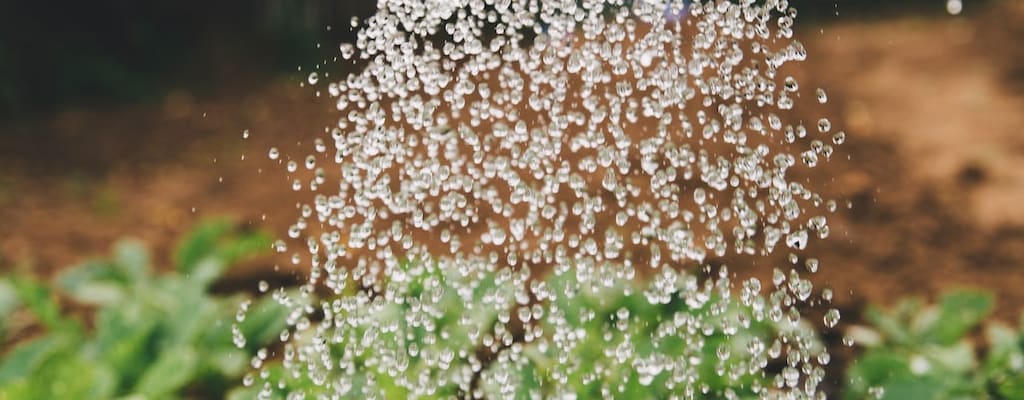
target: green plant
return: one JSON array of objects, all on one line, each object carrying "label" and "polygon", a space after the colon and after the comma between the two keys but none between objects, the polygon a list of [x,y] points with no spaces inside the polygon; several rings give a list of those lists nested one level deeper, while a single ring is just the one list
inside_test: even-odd
[{"label": "green plant", "polygon": [[[551,313],[541,324],[546,335],[529,344],[519,353],[500,358],[482,376],[488,398],[550,398],[554,397],[654,399],[669,398],[761,398],[778,386],[764,370],[771,357],[778,357],[782,352],[757,350],[778,346],[774,338],[798,336],[812,344],[813,352],[822,349],[813,331],[804,324],[792,324],[783,319],[774,323],[766,314],[728,294],[725,286],[699,288],[696,276],[670,273],[660,287],[654,282],[618,281],[612,285],[580,285],[574,273],[552,274],[547,281],[553,295]],[[564,341],[572,332],[586,332],[580,337]],[[563,339],[558,347],[551,342]]]},{"label": "green plant", "polygon": [[984,338],[971,334],[979,329],[993,309],[993,296],[988,293],[960,289],[943,295],[936,304],[927,306],[918,299],[903,300],[887,312],[873,306],[866,309],[865,318],[872,327],[853,326],[848,334],[867,350],[849,367],[844,396],[849,399],[875,398],[898,399],[1024,399],[1024,339],[1019,332],[998,323],[987,323]]},{"label": "green plant", "polygon": [[[147,250],[136,241],[121,241],[114,247],[112,259],[89,262],[66,271],[57,277],[55,290],[32,278],[20,276],[9,279],[20,300],[47,330],[44,335],[23,342],[8,353],[0,363],[0,400],[33,399],[176,398],[193,392],[216,398],[242,376],[255,349],[269,342],[284,326],[285,309],[268,298],[259,300],[250,307],[249,317],[237,325],[251,340],[243,349],[231,345],[231,329],[237,308],[244,296],[219,297],[208,293],[209,287],[233,262],[269,247],[269,242],[263,235],[235,232],[229,223],[219,222],[201,225],[181,243],[176,254],[174,271],[161,274],[152,270]],[[57,291],[80,304],[97,308],[90,330],[63,312],[57,297]]]},{"label": "green plant", "polygon": [[16,290],[9,280],[4,279],[0,279],[0,338],[5,338],[10,316],[20,305]]},{"label": "green plant", "polygon": [[[709,398],[755,398],[780,386],[763,371],[770,359],[785,353],[777,339],[783,334],[821,346],[808,326],[770,322],[764,305],[742,305],[717,287],[696,288],[696,277],[676,274],[671,291],[649,296],[648,291],[663,290],[621,281],[612,286],[577,291],[591,286],[579,283],[573,273],[551,274],[542,282],[532,281],[529,276],[508,270],[472,272],[472,277],[429,263],[404,263],[402,284],[396,284],[390,301],[382,301],[382,295],[351,291],[338,300],[329,300],[333,325],[325,330],[312,329],[293,342],[297,349],[326,335],[341,335],[348,346],[332,345],[333,368],[326,368],[315,360],[304,364],[288,358],[269,363],[260,370],[267,377],[260,383],[232,390],[231,399],[253,398],[261,390],[272,399],[284,399],[296,394],[345,398],[548,398],[571,394],[577,397],[658,398],[689,394]],[[530,300],[523,287],[537,284],[552,297]],[[586,332],[573,344],[554,345],[567,332]],[[409,382],[432,382],[428,392],[410,392]],[[668,385],[669,379],[695,378],[691,383]],[[628,355],[609,350],[628,347]],[[780,350],[749,352],[776,347]]]},{"label": "green plant", "polygon": [[[314,398],[325,395],[356,399],[371,398],[456,398],[470,389],[475,365],[480,366],[475,354],[481,339],[513,302],[512,287],[508,281],[489,271],[479,270],[466,274],[428,262],[407,262],[402,263],[403,281],[408,284],[392,285],[388,293],[372,296],[365,292],[348,291],[343,299],[332,299],[324,304],[333,325],[327,326],[320,322],[315,329],[309,329],[287,346],[304,346],[317,339],[320,334],[340,335],[349,343],[361,343],[357,346],[331,345],[332,367],[323,365],[322,360],[312,359],[304,361],[288,358],[273,361],[262,368],[267,376],[261,384],[238,387],[229,393],[228,399],[252,399],[262,390],[271,399],[284,399],[299,394]],[[428,393],[410,393],[408,381],[431,381],[432,390]],[[415,355],[396,350],[395,344],[401,342],[417,349]],[[403,299],[399,301],[383,301],[384,296]],[[380,326],[392,326],[383,332]],[[355,285],[350,279],[348,289]],[[313,376],[320,376],[318,383]]]}]

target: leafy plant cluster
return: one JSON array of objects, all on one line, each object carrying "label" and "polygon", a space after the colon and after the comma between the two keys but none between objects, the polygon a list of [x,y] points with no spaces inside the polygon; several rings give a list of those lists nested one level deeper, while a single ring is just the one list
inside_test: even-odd
[{"label": "leafy plant cluster", "polygon": [[[736,299],[715,291],[705,292],[685,285],[677,286],[662,299],[653,301],[649,295],[659,297],[667,294],[659,289],[632,281],[609,286],[584,287],[572,296],[566,295],[580,287],[573,273],[549,276],[547,283],[559,294],[553,301],[552,314],[541,322],[545,332],[586,332],[575,343],[560,351],[544,340],[532,342],[520,353],[502,353],[490,369],[484,372],[482,380],[489,398],[616,398],[643,399],[690,398],[721,399],[760,399],[782,385],[765,372],[770,360],[775,360],[783,353],[778,338],[799,336],[818,345],[816,335],[808,326],[782,320],[775,322]],[[690,360],[685,367],[669,360]],[[686,292],[701,292],[693,297],[687,297]]]},{"label": "leafy plant cluster", "polygon": [[[121,241],[114,247],[111,259],[84,263],[57,276],[52,286],[26,276],[16,276],[0,281],[0,316],[6,317],[19,306],[27,308],[45,328],[45,334],[21,342],[0,360],[0,400],[55,399],[161,399],[199,396],[217,398],[240,381],[256,348],[270,342],[284,327],[286,309],[269,300],[259,300],[250,307],[248,317],[238,325],[250,340],[246,348],[232,346],[231,329],[239,304],[247,300],[244,295],[216,296],[209,292],[210,285],[238,260],[269,248],[268,238],[258,234],[235,232],[229,223],[216,222],[199,225],[178,247],[173,272],[158,273],[152,268],[147,250],[136,241]],[[62,310],[58,297],[66,297],[81,305],[96,307],[93,327],[88,327]]]},{"label": "leafy plant cluster", "polygon": [[[476,271],[472,279],[429,263],[408,263],[405,268],[414,279],[396,295],[408,301],[386,302],[351,291],[345,294],[359,305],[340,312],[349,325],[341,332],[358,341],[383,320],[398,324],[380,340],[399,340],[418,349],[418,355],[393,354],[387,347],[333,347],[332,360],[342,360],[349,374],[318,375],[273,349],[256,383],[251,371],[257,351],[272,343],[286,327],[287,309],[269,296],[252,299],[245,295],[218,296],[210,293],[210,285],[238,260],[268,248],[268,239],[258,234],[234,232],[230,224],[219,222],[200,225],[178,247],[173,270],[161,274],[153,269],[146,249],[134,240],[117,243],[109,260],[88,262],[63,272],[49,285],[29,277],[17,275],[0,279],[0,338],[9,334],[10,315],[28,310],[45,329],[45,334],[21,340],[0,359],[0,399],[157,399],[178,398],[279,399],[348,393],[341,398],[451,398],[477,394],[489,399],[573,396],[580,397],[665,398],[680,394],[665,382],[673,377],[655,367],[660,356],[698,360],[687,373],[696,378],[694,387],[702,398],[754,398],[779,385],[764,374],[729,374],[767,364],[765,359],[752,358],[748,349],[770,345],[783,329],[797,329],[812,338],[809,328],[788,326],[753,317],[750,308],[712,296],[699,303],[683,300],[676,289],[670,301],[650,302],[646,286],[631,282],[549,298],[551,314],[532,322],[544,335],[526,343],[510,338],[524,333],[504,331],[505,322],[536,311],[517,303],[515,290],[499,272]],[[984,292],[961,290],[948,293],[932,305],[911,297],[886,310],[871,305],[863,314],[868,326],[852,326],[848,333],[865,350],[848,368],[842,395],[848,399],[1024,399],[1024,317],[1019,328],[987,320],[993,308],[993,295]],[[581,287],[573,274],[552,274],[541,283],[560,295]],[[92,324],[84,324],[61,307],[61,297],[96,309]],[[668,322],[680,318],[703,319],[712,330],[666,332]],[[410,393],[404,384],[414,378],[438,383],[432,393]],[[443,311],[415,321],[406,317],[428,300]],[[553,332],[583,332],[571,346],[555,347]],[[374,360],[404,356],[402,372]],[[743,328],[727,333],[721,328],[724,321],[748,321]],[[232,324],[247,338],[241,349],[232,343]],[[235,314],[242,302],[250,304],[244,319]],[[293,338],[297,344],[318,339],[313,334]],[[629,349],[629,361],[623,362],[618,349]],[[437,359],[450,363],[440,374]],[[453,349],[458,353],[438,358],[438,353]]]},{"label": "leafy plant cluster", "polygon": [[[695,394],[701,398],[755,398],[780,386],[763,371],[772,352],[778,358],[781,349],[752,354],[750,349],[774,347],[782,329],[814,342],[816,335],[806,326],[771,322],[767,317],[755,318],[751,308],[714,293],[700,301],[685,301],[681,285],[665,295],[672,300],[652,303],[645,292],[653,288],[631,281],[592,290],[587,289],[567,295],[581,287],[573,273],[553,274],[540,283],[558,295],[547,300],[554,307],[536,308],[513,301],[515,288],[495,282],[501,271],[467,279],[454,271],[410,265],[406,269],[422,269],[403,302],[380,302],[360,294],[348,295],[363,305],[340,316],[351,327],[327,332],[343,332],[349,344],[364,341],[375,323],[392,320],[396,328],[373,335],[389,335],[386,341],[417,349],[418,355],[398,354],[390,346],[334,345],[332,358],[342,363],[329,371],[298,365],[293,360],[275,361],[263,367],[264,381],[231,392],[229,399],[265,398],[270,399],[313,398],[527,398],[665,398]],[[439,296],[440,313],[418,323],[407,317],[428,296]],[[523,343],[524,328],[507,322],[518,318],[540,326],[544,335]],[[554,332],[583,332],[574,344],[555,347]],[[668,358],[690,360],[690,367],[673,375],[662,363]],[[432,393],[411,393],[402,382],[436,382]],[[443,373],[428,355],[447,350],[455,349]],[[378,363],[381,359],[403,358],[401,371]],[[680,320],[701,321],[706,325],[674,330]],[[668,379],[680,379],[682,373],[692,382],[669,386]],[[544,310],[559,310],[538,320],[528,316]],[[306,335],[305,341],[318,342],[316,335]],[[431,333],[423,329],[424,324],[433,326]],[[464,286],[469,282],[478,282],[478,286]],[[471,300],[458,295],[470,293]]]},{"label": "leafy plant cluster", "polygon": [[993,295],[984,292],[960,290],[947,293],[935,304],[927,305],[918,298],[905,299],[886,312],[875,306],[867,308],[864,317],[871,327],[855,326],[847,333],[867,350],[849,367],[844,396],[848,399],[880,398],[887,399],[1024,399],[1024,317],[1018,329],[996,322],[983,324],[993,309]]},{"label": "leafy plant cluster", "polygon": [[[331,345],[332,361],[342,367],[328,367],[326,371],[316,371],[316,367],[294,359],[274,360],[262,368],[263,380],[247,387],[236,388],[227,397],[232,400],[260,398],[269,399],[319,398],[343,393],[345,398],[403,399],[416,397],[437,398],[458,398],[462,393],[459,388],[467,388],[480,361],[474,353],[479,344],[471,339],[471,331],[480,336],[498,321],[501,307],[511,304],[511,287],[501,284],[494,273],[478,270],[475,279],[441,268],[432,263],[406,261],[403,265],[408,274],[409,285],[395,285],[398,291],[393,296],[402,297],[404,301],[383,301],[382,297],[371,298],[364,292],[347,291],[345,299],[351,306],[338,311],[333,319],[337,328],[330,329],[333,335],[343,335],[352,346]],[[406,379],[428,380],[436,383],[436,389],[428,395],[411,393],[401,382]],[[426,303],[435,305],[441,314],[412,318],[413,310]],[[319,339],[308,333],[286,345],[285,353],[297,353],[293,346],[300,346]],[[417,356],[409,356],[403,352],[394,351],[394,346],[374,346],[379,343],[400,343],[417,350]],[[398,371],[380,361],[402,359],[405,371]],[[445,374],[432,362],[442,358],[449,363]],[[375,327],[394,323],[395,329],[383,332]],[[453,352],[445,357],[437,356],[445,350]],[[459,319],[469,315],[469,321]]]}]

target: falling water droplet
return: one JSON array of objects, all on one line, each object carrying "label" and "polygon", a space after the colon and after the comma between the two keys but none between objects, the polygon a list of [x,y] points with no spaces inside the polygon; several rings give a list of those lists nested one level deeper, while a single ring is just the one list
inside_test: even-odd
[{"label": "falling water droplet", "polygon": [[947,12],[951,15],[959,15],[963,9],[963,5],[962,0],[947,0],[946,4],[946,8]]},{"label": "falling water droplet", "polygon": [[828,133],[831,129],[831,123],[829,119],[825,118],[821,118],[818,122],[818,128],[819,132],[824,133]]},{"label": "falling water droplet", "polygon": [[838,145],[842,145],[845,141],[846,140],[846,136],[845,132],[841,131],[834,134],[832,139],[834,144]]},{"label": "falling water droplet", "polygon": [[[339,119],[314,140],[311,154],[292,158],[271,147],[268,157],[283,164],[299,200],[296,220],[272,247],[307,278],[295,293],[276,289],[269,296],[288,309],[288,327],[279,332],[286,374],[352,397],[380,397],[380,377],[410,397],[435,397],[441,393],[467,393],[484,398],[526,398],[520,374],[538,359],[551,360],[539,392],[595,384],[606,398],[625,396],[625,383],[605,383],[612,371],[635,371],[639,383],[682,398],[743,396],[705,384],[710,379],[732,383],[767,380],[754,392],[820,398],[812,363],[827,364],[828,354],[783,328],[736,347],[726,337],[745,336],[754,324],[797,324],[803,317],[793,302],[812,302],[813,286],[802,274],[819,271],[818,259],[793,255],[768,286],[726,268],[710,268],[731,253],[769,256],[778,246],[799,254],[811,239],[828,236],[826,213],[836,210],[815,191],[815,181],[789,173],[828,163],[836,146],[845,141],[825,117],[815,127],[833,140],[811,136],[801,119],[799,81],[777,73],[788,63],[805,60],[808,51],[793,36],[795,13],[777,2],[673,2],[664,8],[637,1],[627,6],[592,2],[537,2],[472,0],[467,8],[438,3],[382,7],[369,20],[351,19],[357,40],[337,47],[342,59],[364,58],[366,66],[326,85]],[[272,356],[251,359],[268,399],[280,385],[267,372]],[[578,365],[579,350],[598,342],[603,365]],[[825,326],[838,324],[838,310],[826,311]],[[321,75],[311,71],[304,83],[316,86]],[[774,372],[764,368],[778,361],[786,366]],[[817,102],[827,103],[827,94],[817,89]],[[268,282],[259,282],[260,293],[271,291]],[[650,318],[651,305],[666,310]]]},{"label": "falling water droplet", "polygon": [[834,308],[830,308],[826,313],[824,317],[824,322],[826,327],[831,328],[835,327],[838,323],[840,319],[840,312]]}]

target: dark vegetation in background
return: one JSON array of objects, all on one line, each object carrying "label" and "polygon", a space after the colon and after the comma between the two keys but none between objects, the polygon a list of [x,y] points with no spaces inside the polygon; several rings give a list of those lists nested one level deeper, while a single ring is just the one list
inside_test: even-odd
[{"label": "dark vegetation in background", "polygon": [[[0,118],[18,118],[72,105],[90,105],[149,100],[160,97],[167,89],[179,87],[201,92],[204,88],[242,85],[276,74],[295,71],[296,66],[312,64],[334,50],[339,42],[354,38],[348,23],[353,15],[366,16],[372,14],[376,3],[371,0],[342,1],[320,0],[232,0],[211,2],[196,0],[162,1],[100,0],[86,2],[65,0],[56,2],[9,1],[0,3]],[[822,21],[910,12],[943,12],[945,0],[794,0],[802,18]],[[967,0],[965,6],[969,9],[981,0]]]},{"label": "dark vegetation in background", "polygon": [[[372,13],[373,1],[263,0],[233,0],[212,2],[197,0],[162,1],[99,0],[86,2],[65,0],[56,2],[0,1],[0,118],[20,117],[70,105],[88,105],[146,100],[157,97],[170,88],[181,87],[200,91],[213,85],[238,85],[314,62],[318,54],[315,45],[318,41],[333,49],[337,42],[353,36],[348,27],[349,16]],[[343,20],[345,25],[326,31],[327,24]]]}]

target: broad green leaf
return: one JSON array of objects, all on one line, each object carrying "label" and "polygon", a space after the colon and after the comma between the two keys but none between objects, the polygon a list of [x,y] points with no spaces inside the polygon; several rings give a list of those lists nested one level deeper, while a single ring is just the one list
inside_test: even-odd
[{"label": "broad green leaf", "polygon": [[26,305],[35,315],[44,326],[52,332],[78,332],[82,329],[76,321],[63,315],[55,297],[48,288],[34,278],[21,276],[11,278],[11,282],[18,294],[20,301]]},{"label": "broad green leaf", "polygon": [[[247,347],[254,350],[267,344],[279,336],[281,332],[286,326],[286,320],[288,313],[288,309],[269,296],[265,296],[253,304],[249,309],[244,321],[239,323],[239,327],[247,340]],[[230,340],[230,337],[225,337],[224,340]]]},{"label": "broad green leaf", "polygon": [[880,386],[883,390],[882,400],[931,400],[951,398],[944,394],[942,377],[930,376],[910,376],[902,377],[887,382]]},{"label": "broad green leaf", "polygon": [[42,387],[49,386],[49,394],[44,398],[73,400],[77,399],[86,400],[111,398],[117,388],[117,375],[103,364],[99,364],[81,357],[75,356],[65,360],[52,360],[53,364],[44,367],[48,372],[33,384]]},{"label": "broad green leaf", "polygon": [[261,232],[242,232],[236,236],[223,247],[220,256],[224,263],[229,265],[233,264],[246,257],[268,252],[271,246],[271,238],[267,235]]},{"label": "broad green leaf", "polygon": [[16,310],[21,304],[14,286],[6,279],[0,279],[0,338],[5,337],[6,323],[10,314]]},{"label": "broad green leaf", "polygon": [[15,287],[6,279],[0,279],[0,316],[4,316],[6,315],[18,307],[20,303]]},{"label": "broad green leaf", "polygon": [[[26,373],[0,383],[0,399],[26,399],[55,399],[82,400],[112,398],[116,389],[117,376],[104,365],[95,363],[83,358],[69,342],[63,344],[41,341],[36,345],[56,345],[47,349],[44,354],[36,354],[35,359],[30,361],[34,366]],[[21,359],[14,360],[12,355],[8,362],[26,361]],[[66,338],[55,338],[58,342]]]},{"label": "broad green leaf", "polygon": [[100,305],[113,304],[122,300],[132,284],[132,279],[125,275],[124,271],[107,262],[93,261],[63,271],[56,278],[57,287],[77,301],[84,304]]},{"label": "broad green leaf", "polygon": [[852,325],[847,328],[846,332],[846,336],[850,338],[859,346],[869,348],[882,346],[884,338],[881,333],[869,327],[857,325]]},{"label": "broad green leaf", "polygon": [[247,369],[250,356],[248,352],[232,347],[225,347],[213,350],[203,354],[203,358],[208,365],[224,376],[233,378],[240,377]]},{"label": "broad green leaf", "polygon": [[986,363],[991,364],[1004,362],[1012,353],[1021,351],[1019,344],[1020,334],[1004,324],[992,323],[986,327],[986,338],[990,347],[987,358]]},{"label": "broad green leaf", "polygon": [[176,257],[177,270],[199,285],[204,287],[221,276],[228,266],[247,256],[267,251],[270,246],[270,239],[266,235],[256,232],[234,232],[233,226],[225,221],[217,221],[202,224],[191,233],[179,246]]},{"label": "broad green leaf", "polygon": [[168,349],[161,353],[155,361],[145,371],[134,388],[134,392],[152,398],[161,398],[175,393],[188,384],[195,374],[199,363],[199,355],[195,349],[189,346],[180,346],[182,347]]},{"label": "broad green leaf", "polygon": [[36,390],[27,379],[22,378],[18,380],[4,384],[0,384],[0,400],[34,400],[39,397],[32,391]]},{"label": "broad green leaf", "polygon": [[941,298],[939,304],[939,314],[938,319],[932,330],[927,334],[926,338],[941,344],[952,344],[963,338],[966,333],[977,326],[991,313],[994,305],[994,298],[992,294],[983,292],[962,290],[948,293]]},{"label": "broad green leaf", "polygon": [[988,354],[985,360],[986,378],[1002,398],[1010,400],[1024,400],[1024,349],[1021,342],[1024,337],[1020,333],[1005,325],[998,323],[993,323],[986,326],[986,337],[990,346]]},{"label": "broad green leaf", "polygon": [[952,346],[936,346],[932,345],[926,346],[922,349],[922,354],[935,361],[936,367],[941,368],[944,374],[953,373],[957,373],[962,374],[968,372],[977,366],[977,361],[974,353],[974,349],[969,341],[963,340]]},{"label": "broad green leaf", "polygon": [[[261,388],[254,384],[254,385],[246,387],[244,386],[238,386],[231,389],[225,397],[225,400],[249,400],[259,398],[259,393]],[[278,400],[283,399],[283,396],[275,393],[270,396],[268,400]]]},{"label": "broad green leaf", "polygon": [[909,342],[911,333],[906,325],[893,316],[872,305],[867,307],[864,314],[865,319],[871,323],[887,340],[886,341],[898,344],[905,344]]},{"label": "broad green leaf", "polygon": [[116,304],[125,301],[127,294],[125,288],[120,284],[108,282],[91,282],[80,285],[72,292],[68,292],[68,295],[76,301],[83,304],[102,306]]},{"label": "broad green leaf", "polygon": [[941,323],[941,310],[936,306],[930,306],[924,308],[914,315],[910,316],[908,329],[910,333],[910,341],[902,343],[911,346],[934,342],[934,337],[935,327]]},{"label": "broad green leaf", "polygon": [[198,288],[206,288],[220,277],[228,266],[218,257],[210,256],[197,261],[191,272],[185,274],[191,285]]},{"label": "broad green leaf", "polygon": [[150,274],[150,259],[148,251],[143,243],[137,240],[131,239],[126,240],[122,240],[115,244],[113,251],[114,261],[114,266],[124,273],[125,276],[129,278],[131,282],[142,282],[148,279]]},{"label": "broad green leaf", "polygon": [[90,344],[90,349],[95,352],[98,358],[114,368],[121,375],[123,380],[130,382],[134,382],[147,364],[151,362],[153,355],[150,351],[158,326],[158,316],[148,312],[137,303],[130,303],[116,309],[103,309],[97,315],[95,335]]},{"label": "broad green leaf", "polygon": [[1007,400],[1024,400],[1024,374],[1019,374],[996,383],[998,389],[997,390],[1000,395]]},{"label": "broad green leaf", "polygon": [[869,350],[849,367],[846,383],[845,398],[850,399],[862,399],[867,397],[869,388],[881,386],[889,382],[908,378],[912,376],[910,369],[909,360],[906,355],[898,354],[883,350]]},{"label": "broad green leaf", "polygon": [[74,347],[75,343],[68,335],[55,334],[57,335],[48,335],[21,343],[5,355],[0,366],[0,386],[4,386],[18,379],[22,379],[32,374],[49,359]]},{"label": "broad green leaf", "polygon": [[160,313],[160,317],[165,319],[181,309],[195,306],[190,302],[195,299],[206,297],[206,288],[194,285],[188,280],[177,274],[167,274],[147,284],[136,288],[136,295],[137,301],[146,307],[147,311]]},{"label": "broad green leaf", "polygon": [[217,323],[219,319],[226,318],[229,313],[221,304],[205,294],[183,297],[177,306],[164,317],[160,324],[162,334],[158,343],[160,349],[194,343],[208,330]]},{"label": "broad green leaf", "polygon": [[221,220],[203,223],[191,231],[179,245],[176,254],[176,264],[178,271],[184,274],[192,273],[202,259],[214,255],[220,239],[231,230],[231,224],[226,221]]},{"label": "broad green leaf", "polygon": [[[303,398],[316,398],[315,394],[326,394],[323,386],[316,385],[304,374],[297,378],[286,372],[284,368],[280,362],[275,362],[265,367],[268,375],[266,382],[285,382],[284,388],[272,385],[269,400],[284,400],[289,393],[301,393],[307,395]],[[240,386],[229,391],[226,397],[229,400],[249,400],[257,398],[263,386],[260,382],[247,387]],[[357,399],[364,398],[358,395],[363,383],[359,381],[353,382],[353,386],[341,399]]]}]

